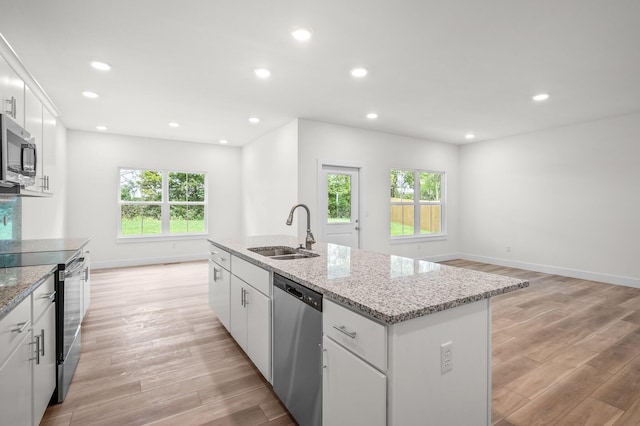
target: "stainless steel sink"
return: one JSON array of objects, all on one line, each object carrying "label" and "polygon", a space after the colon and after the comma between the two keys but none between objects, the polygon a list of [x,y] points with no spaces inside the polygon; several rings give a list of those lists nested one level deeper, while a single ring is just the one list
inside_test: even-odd
[{"label": "stainless steel sink", "polygon": [[260,247],[248,248],[248,250],[266,257],[277,260],[291,260],[309,258],[316,257],[320,255],[313,253],[300,249],[284,246],[269,246],[267,247]]}]

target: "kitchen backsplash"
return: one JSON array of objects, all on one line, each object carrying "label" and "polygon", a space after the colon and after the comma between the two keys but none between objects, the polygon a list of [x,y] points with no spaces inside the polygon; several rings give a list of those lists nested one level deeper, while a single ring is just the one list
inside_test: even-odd
[{"label": "kitchen backsplash", "polygon": [[22,207],[21,198],[15,197],[6,198],[2,197],[0,200],[0,240],[20,240],[22,235],[21,231],[22,225],[21,221],[22,215],[21,211]]}]

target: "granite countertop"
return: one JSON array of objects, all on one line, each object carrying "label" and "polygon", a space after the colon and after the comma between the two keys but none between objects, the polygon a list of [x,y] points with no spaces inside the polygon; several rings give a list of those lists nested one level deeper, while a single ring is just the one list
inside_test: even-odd
[{"label": "granite countertop", "polygon": [[388,324],[393,324],[527,287],[529,283],[525,280],[443,265],[426,261],[379,253],[332,244],[315,243],[312,252],[320,256],[294,260],[274,260],[249,251],[249,247],[281,246],[298,247],[302,239],[285,236],[261,236],[235,240],[209,240],[237,256],[269,270],[278,273],[322,294],[328,298],[339,302]]},{"label": "granite countertop", "polygon": [[88,238],[62,238],[58,239],[39,239],[17,240],[0,240],[0,254],[24,253],[31,252],[56,251],[78,250],[84,247],[91,240]]},{"label": "granite countertop", "polygon": [[[46,265],[0,268],[0,320],[32,292],[57,268],[57,264],[46,264]],[[59,239],[4,240],[0,241],[0,255],[38,252],[61,251],[77,251],[89,243],[90,238],[62,238]]]},{"label": "granite countertop", "polygon": [[42,284],[49,275],[55,271],[58,265],[47,265],[9,268],[0,268],[0,321],[16,306],[33,292],[36,288]]}]

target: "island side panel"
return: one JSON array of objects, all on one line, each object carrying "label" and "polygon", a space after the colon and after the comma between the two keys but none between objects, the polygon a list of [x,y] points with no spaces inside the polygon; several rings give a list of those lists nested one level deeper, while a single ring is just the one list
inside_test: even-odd
[{"label": "island side panel", "polygon": [[[392,325],[389,331],[389,357],[388,390],[389,408],[388,417],[390,426],[414,425],[490,425],[491,394],[490,389],[490,299],[479,301]],[[441,374],[441,345],[452,341],[452,370]]]}]

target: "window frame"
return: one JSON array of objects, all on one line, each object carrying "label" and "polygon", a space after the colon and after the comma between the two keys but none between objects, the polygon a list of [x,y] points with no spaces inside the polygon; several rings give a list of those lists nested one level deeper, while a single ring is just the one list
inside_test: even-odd
[{"label": "window frame", "polygon": [[[413,200],[398,201],[398,202],[389,201],[389,217],[388,224],[391,225],[391,206],[413,206],[414,212],[413,223],[414,221],[414,233],[410,235],[398,235],[394,236],[389,234],[391,244],[405,243],[423,241],[445,240],[447,237],[447,225],[446,214],[447,210],[446,205],[447,189],[446,172],[441,170],[434,170],[394,167],[389,170],[389,176],[393,170],[405,172],[412,172],[414,177],[413,194]],[[440,205],[440,232],[428,234],[420,234],[420,207],[425,205]],[[420,201],[420,173],[440,174],[440,201]]]},{"label": "window frame", "polygon": [[[208,176],[207,172],[201,171],[191,171],[175,169],[146,168],[138,167],[128,167],[120,166],[118,169],[117,200],[118,216],[117,242],[140,242],[153,240],[158,241],[194,239],[199,239],[208,234]],[[162,197],[160,201],[125,201],[121,200],[121,183],[120,181],[122,170],[128,170],[151,171],[159,173],[162,177]],[[159,205],[161,209],[161,232],[156,234],[144,234],[122,235],[122,205]],[[193,202],[185,201],[169,201],[169,173],[199,174],[204,175],[204,201]],[[170,233],[170,213],[172,205],[195,205],[204,207],[204,230],[199,232]]]}]

